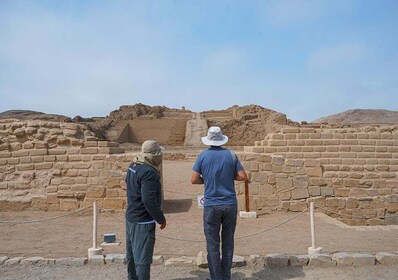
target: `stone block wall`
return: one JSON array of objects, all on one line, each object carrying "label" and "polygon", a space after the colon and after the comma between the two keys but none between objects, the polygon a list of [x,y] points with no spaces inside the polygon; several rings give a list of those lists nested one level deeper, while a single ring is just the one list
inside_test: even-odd
[{"label": "stone block wall", "polygon": [[301,211],[308,207],[309,201],[314,201],[320,210],[351,225],[361,225],[398,224],[398,126],[370,126],[355,128],[336,128],[308,127],[284,128],[279,133],[269,134],[263,141],[256,141],[255,146],[245,147],[244,152],[241,156],[244,164],[249,173],[251,180],[250,188],[252,205],[260,212],[268,212],[280,210],[293,211]]},{"label": "stone block wall", "polygon": [[185,132],[187,119],[182,118],[178,119],[171,119],[164,118],[155,120],[147,119],[139,119],[126,122],[126,126],[118,137],[119,141],[124,141],[136,143],[142,143],[148,139],[152,139],[157,141],[162,144],[177,145],[183,145],[185,137]]},{"label": "stone block wall", "polygon": [[94,200],[99,201],[100,205],[108,208],[121,209],[125,206],[125,185],[124,181],[126,168],[132,157],[124,155],[124,149],[120,148],[118,143],[103,141],[97,141],[85,127],[72,123],[68,123],[33,121],[21,122],[14,120],[1,120],[0,128],[0,210],[14,210],[31,209],[68,211],[91,205]]}]

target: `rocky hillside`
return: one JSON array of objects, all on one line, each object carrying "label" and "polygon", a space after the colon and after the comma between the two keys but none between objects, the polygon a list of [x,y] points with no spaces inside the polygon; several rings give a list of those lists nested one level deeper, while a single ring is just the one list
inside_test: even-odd
[{"label": "rocky hillside", "polygon": [[[101,118],[84,118],[77,116],[72,119],[64,116],[47,114],[39,112],[17,110],[0,113],[0,119],[17,119],[22,121],[33,120],[51,121],[64,123],[68,122],[76,124],[80,124],[89,132],[99,139],[105,140],[118,141],[117,137],[126,128],[126,121],[141,120],[141,122],[154,121],[153,129],[155,129],[154,134],[159,133],[160,129],[154,123],[167,122],[173,123],[177,121],[190,120],[194,116],[193,112],[185,109],[184,107],[180,109],[173,109],[163,106],[150,106],[138,103],[134,105],[125,105],[116,110],[112,111],[108,116]],[[286,115],[257,105],[250,105],[241,107],[236,105],[224,110],[216,110],[201,112],[200,114],[203,120],[207,122],[208,126],[220,126],[225,134],[229,136],[230,140],[227,145],[236,146],[253,145],[255,140],[263,140],[268,133],[277,131],[281,128],[288,125],[298,126],[298,124],[287,119]],[[174,136],[178,134],[181,139],[177,140],[173,138],[169,142],[161,144],[180,145],[184,144],[185,128],[179,128],[182,131],[174,131],[178,128],[172,126],[169,127]],[[152,127],[148,125],[148,131]]]},{"label": "rocky hillside", "polygon": [[[236,106],[231,107],[224,111],[225,113],[229,111],[233,116],[230,118],[219,118],[210,116],[206,118],[209,126],[217,126],[221,127],[224,134],[228,135],[230,139],[228,145],[242,146],[247,145],[253,145],[255,140],[263,140],[268,133],[275,132],[288,125],[298,126],[299,124],[287,119],[286,115],[257,105],[250,105],[241,107],[234,105]],[[209,112],[204,112],[205,117]]]},{"label": "rocky hillside", "polygon": [[353,109],[355,110],[350,110],[340,113],[317,119],[313,122],[318,123],[341,124],[393,124],[398,123],[398,111],[393,111],[377,109]]},{"label": "rocky hillside", "polygon": [[10,111],[1,112],[0,115],[0,119],[8,119],[29,120],[45,120],[49,121],[66,122],[72,122],[72,119],[68,117],[62,115],[52,114],[48,114],[41,112],[26,110],[8,110]]}]

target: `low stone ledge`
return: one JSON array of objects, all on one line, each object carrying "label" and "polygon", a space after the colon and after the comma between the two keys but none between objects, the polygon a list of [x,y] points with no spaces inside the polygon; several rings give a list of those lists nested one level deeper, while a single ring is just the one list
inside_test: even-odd
[{"label": "low stone ledge", "polygon": [[287,254],[283,253],[281,254],[270,254],[266,255],[266,265],[270,267],[279,267],[286,266],[288,265],[289,257]]},{"label": "low stone ledge", "polygon": [[264,267],[266,263],[266,258],[264,256],[256,255],[250,255],[248,261],[249,264],[254,267],[258,266],[260,267]]},{"label": "low stone ledge", "polygon": [[354,261],[353,265],[357,267],[362,266],[370,266],[375,265],[375,260],[376,260],[374,255],[368,254],[367,254],[356,253],[352,254]]},{"label": "low stone ledge", "polygon": [[4,265],[8,265],[7,266],[19,264],[22,259],[25,259],[22,257],[13,257],[15,258],[10,258],[4,261]]},{"label": "low stone ledge", "polygon": [[376,254],[376,258],[377,262],[383,265],[394,265],[398,264],[398,254],[394,254],[385,252],[380,252]]},{"label": "low stone ledge", "polygon": [[199,252],[196,258],[196,265],[200,268],[208,268],[207,253],[202,251],[199,251]]},{"label": "low stone ledge", "polygon": [[64,258],[60,258],[55,260],[56,265],[77,266],[84,266],[88,262],[87,258],[80,258],[66,257]]},{"label": "low stone ledge", "polygon": [[32,265],[42,263],[44,259],[43,257],[27,257],[29,258],[25,258],[20,261],[20,264],[23,265]]},{"label": "low stone ledge", "polygon": [[105,257],[105,264],[115,264],[113,263],[120,264],[125,264],[126,262],[125,254],[121,254],[111,253],[112,254],[107,254]]},{"label": "low stone ledge", "polygon": [[325,267],[335,267],[336,265],[336,261],[332,260],[331,256],[328,254],[320,254],[315,257],[311,258],[310,258],[308,266],[313,267],[313,268],[318,267],[324,268]]},{"label": "low stone ledge", "polygon": [[91,256],[88,260],[88,264],[91,265],[101,265],[105,264],[105,259],[103,255],[93,255],[95,256]]},{"label": "low stone ledge", "polygon": [[9,259],[7,256],[1,256],[0,259],[0,265],[4,264],[5,261]]},{"label": "low stone ledge", "polygon": [[246,265],[246,261],[245,261],[244,257],[236,255],[233,256],[232,267],[241,267]]},{"label": "low stone ledge", "polygon": [[351,255],[347,253],[336,253],[332,255],[332,260],[335,261],[338,266],[352,266],[354,263],[354,257]]},{"label": "low stone ledge", "polygon": [[[357,267],[362,266],[385,265],[398,265],[398,254],[392,253],[380,252],[375,255],[369,254],[340,252],[333,254],[320,254],[312,258],[307,255],[287,255],[286,253],[274,254],[269,254],[265,256],[257,255],[250,255],[247,261],[243,256],[234,255],[232,267],[240,267],[248,264],[252,266],[284,267],[289,265],[296,267],[308,266],[313,268],[320,267],[351,266]],[[114,254],[112,253],[105,256],[94,256],[90,259],[84,258],[67,257],[58,259],[38,257],[18,257],[10,258],[6,256],[0,256],[0,265],[50,265],[83,266],[87,264],[93,265],[116,264],[126,264],[125,258],[125,254]],[[196,257],[183,256],[170,258],[165,261],[163,256],[159,255],[153,256],[153,265],[158,265],[162,264],[172,267],[192,267],[196,265],[201,268],[208,268],[207,257],[207,253],[200,251]]]},{"label": "low stone ledge", "polygon": [[292,266],[298,267],[307,266],[309,261],[309,256],[307,255],[293,255],[289,257],[289,265]]},{"label": "low stone ledge", "polygon": [[154,255],[153,257],[152,264],[155,265],[159,265],[164,264],[164,257],[161,255]]}]

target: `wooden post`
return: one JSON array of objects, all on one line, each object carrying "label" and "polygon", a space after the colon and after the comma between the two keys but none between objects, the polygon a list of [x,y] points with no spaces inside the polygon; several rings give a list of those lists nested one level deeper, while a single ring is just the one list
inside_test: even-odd
[{"label": "wooden post", "polygon": [[250,212],[249,197],[249,181],[245,181],[245,208],[246,212]]}]

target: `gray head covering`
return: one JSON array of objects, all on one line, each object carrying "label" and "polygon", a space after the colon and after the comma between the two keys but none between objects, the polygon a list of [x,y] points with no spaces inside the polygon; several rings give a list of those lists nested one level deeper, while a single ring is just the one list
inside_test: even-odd
[{"label": "gray head covering", "polygon": [[147,140],[142,144],[142,148],[141,152],[137,157],[135,161],[139,163],[147,164],[151,166],[159,173],[160,173],[160,171],[159,167],[162,162],[162,148],[156,141],[152,140]]}]

